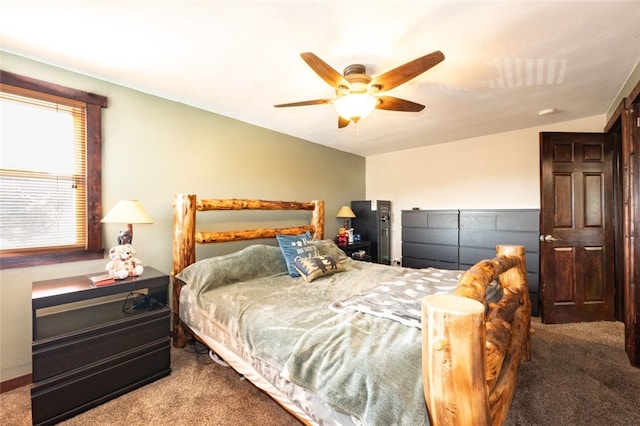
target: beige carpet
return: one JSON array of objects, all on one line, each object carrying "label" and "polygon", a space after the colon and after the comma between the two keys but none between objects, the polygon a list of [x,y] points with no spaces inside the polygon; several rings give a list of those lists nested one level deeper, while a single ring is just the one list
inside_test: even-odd
[{"label": "beige carpet", "polygon": [[[532,339],[532,361],[521,366],[518,386],[507,421],[508,425],[640,425],[640,369],[631,368],[624,352],[622,323],[607,322],[561,325],[543,325],[535,318],[531,327],[535,330]],[[197,355],[191,347],[189,350],[172,349],[172,375],[100,406],[63,423],[67,426],[104,425],[267,425],[299,425],[299,423],[263,393],[241,378],[234,371],[211,362],[207,355]],[[29,394],[28,386],[0,395],[0,425],[31,425]]]},{"label": "beige carpet", "polygon": [[631,367],[624,349],[624,325],[619,322],[602,322],[556,325],[542,325],[537,317],[532,319],[532,361],[521,364],[516,392],[508,417],[507,425],[601,425],[640,426],[640,369]]},{"label": "beige carpet", "polygon": [[[195,426],[216,425],[265,425],[300,426],[299,422],[286,412],[268,396],[238,375],[235,371],[212,362],[206,353],[196,354],[192,346],[184,349],[172,349],[172,371],[171,375],[115,399],[61,423],[66,426],[111,425],[134,426],[152,425],[157,426],[169,425],[176,426],[191,425]],[[0,395],[0,425],[23,426],[31,425],[29,386]]]}]

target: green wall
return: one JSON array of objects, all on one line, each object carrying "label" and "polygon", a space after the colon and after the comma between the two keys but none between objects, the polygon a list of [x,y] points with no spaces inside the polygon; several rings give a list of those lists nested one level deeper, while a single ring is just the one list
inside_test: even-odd
[{"label": "green wall", "polygon": [[[139,199],[154,221],[151,225],[135,225],[133,245],[143,263],[168,273],[171,269],[172,200],[175,193],[194,193],[205,198],[248,198],[295,201],[325,200],[325,237],[335,236],[341,221],[334,217],[340,206],[354,199],[365,199],[365,158],[292,137],[215,114],[0,51],[0,63],[3,70],[106,96],[110,106],[103,110],[103,215],[121,199]],[[32,281],[96,272],[104,269],[107,260],[98,260],[28,268],[0,270],[0,382],[31,373],[31,285]],[[213,214],[210,230],[241,228],[251,230],[262,216],[256,217],[256,212],[221,212]],[[267,212],[274,226],[289,226],[308,219],[308,214],[286,216]],[[240,243],[229,243],[199,250],[198,257],[227,252],[239,248]],[[105,225],[103,231],[105,249],[113,245],[120,225]]]}]

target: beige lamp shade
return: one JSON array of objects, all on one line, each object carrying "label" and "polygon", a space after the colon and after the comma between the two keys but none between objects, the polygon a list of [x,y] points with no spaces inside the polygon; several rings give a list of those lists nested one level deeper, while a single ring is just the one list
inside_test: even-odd
[{"label": "beige lamp shade", "polygon": [[133,232],[132,224],[149,224],[153,222],[138,200],[120,200],[116,206],[100,221],[103,223],[121,223],[127,225],[127,230],[119,232],[117,240],[119,244],[131,244],[132,240]]},{"label": "beige lamp shade", "polygon": [[353,211],[349,206],[342,206],[336,216],[338,218],[355,218],[356,216]]},{"label": "beige lamp shade", "polygon": [[154,223],[150,217],[139,202],[138,200],[120,200],[116,206],[100,221],[103,223],[126,223],[124,224],[132,223]]},{"label": "beige lamp shade", "polygon": [[356,216],[353,211],[349,206],[342,206],[336,216],[338,218],[343,218],[344,222],[343,226],[346,230],[348,227],[348,220],[352,218],[355,218]]}]

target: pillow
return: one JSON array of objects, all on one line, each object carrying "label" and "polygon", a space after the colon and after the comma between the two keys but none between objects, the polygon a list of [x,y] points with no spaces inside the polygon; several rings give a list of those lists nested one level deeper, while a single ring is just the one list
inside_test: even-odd
[{"label": "pillow", "polygon": [[226,285],[240,281],[245,281],[277,274],[283,274],[288,272],[281,250],[277,247],[260,244],[251,245],[233,253],[202,259],[184,268],[176,277],[196,291],[200,293],[206,290]]},{"label": "pillow", "polygon": [[344,266],[331,256],[320,255],[313,257],[305,257],[294,260],[293,265],[305,281],[310,282],[320,277],[342,271],[344,270]]},{"label": "pillow", "polygon": [[308,231],[303,234],[295,235],[294,236],[288,235],[277,234],[276,237],[287,266],[288,271],[290,276],[294,277],[298,277],[300,276],[293,263],[297,258],[310,257],[314,257],[320,255],[315,245],[310,244],[312,240],[311,234]]},{"label": "pillow", "polygon": [[310,243],[318,249],[320,255],[327,255],[335,258],[338,262],[343,263],[349,260],[351,258],[345,254],[345,252],[336,245],[335,241],[328,239],[323,240],[314,240]]}]

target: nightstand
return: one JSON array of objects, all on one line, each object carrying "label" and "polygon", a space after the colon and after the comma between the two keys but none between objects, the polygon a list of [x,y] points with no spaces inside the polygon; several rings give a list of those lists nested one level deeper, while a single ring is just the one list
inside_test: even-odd
[{"label": "nightstand", "polygon": [[[361,242],[356,242],[342,246],[338,244],[338,247],[342,250],[350,257],[356,260],[368,261],[370,262],[372,260],[370,251],[371,245],[370,241],[359,241]],[[357,252],[361,250],[365,250],[365,256],[362,258],[357,258],[352,256]]]},{"label": "nightstand", "polygon": [[[32,308],[33,322],[31,402],[33,425],[54,424],[139,387],[170,374],[170,310],[166,303],[170,276],[146,266],[142,275],[116,281],[112,284],[94,287],[89,278],[92,274],[35,282],[32,286]],[[131,293],[137,294],[132,298],[124,298]]]}]

